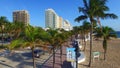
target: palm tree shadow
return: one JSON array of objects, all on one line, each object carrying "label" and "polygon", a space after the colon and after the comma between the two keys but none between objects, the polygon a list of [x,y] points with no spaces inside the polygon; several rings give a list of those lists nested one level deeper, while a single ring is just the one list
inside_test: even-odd
[{"label": "palm tree shadow", "polygon": [[16,61],[19,62],[23,60],[23,59],[19,54],[15,54],[11,56],[6,56],[6,58],[16,62]]},{"label": "palm tree shadow", "polygon": [[25,68],[26,65],[31,67],[32,65],[33,67],[33,62],[28,62],[24,61],[20,63],[15,67],[20,68]]},{"label": "palm tree shadow", "polygon": [[32,54],[28,53],[21,54],[17,53],[16,53],[11,56],[6,56],[6,58],[10,59],[10,60],[19,62],[23,60],[28,60],[32,58]]},{"label": "palm tree shadow", "polygon": [[61,67],[62,68],[73,68],[71,64],[71,62],[64,61]]},{"label": "palm tree shadow", "polygon": [[[30,56],[31,54],[29,53],[29,56],[27,52],[26,54],[19,54],[19,53],[15,53],[11,55],[7,55],[3,57],[8,59],[8,60],[11,60],[12,62],[19,62],[19,64],[17,65],[17,68],[24,68],[25,65],[32,66],[33,63],[32,62],[28,62],[23,60],[28,60],[31,59],[32,57]],[[6,60],[3,60],[2,62],[0,62],[0,64],[2,64],[3,65],[11,68],[15,68],[9,65],[9,64],[4,64],[4,62],[6,62]],[[27,55],[28,55],[28,56]],[[25,57],[25,58],[24,58]],[[1,68],[1,67],[0,68]]]},{"label": "palm tree shadow", "polygon": [[11,66],[4,63],[1,63],[0,61],[0,64],[11,68],[15,68]]}]

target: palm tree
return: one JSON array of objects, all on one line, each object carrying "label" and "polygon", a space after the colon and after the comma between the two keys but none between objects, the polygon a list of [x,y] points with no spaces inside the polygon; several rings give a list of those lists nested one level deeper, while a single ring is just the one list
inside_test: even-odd
[{"label": "palm tree", "polygon": [[59,31],[50,29],[47,31],[49,35],[49,37],[48,41],[51,46],[52,46],[53,56],[53,68],[54,68],[55,60],[55,49],[56,49],[59,42],[58,39],[57,34],[58,36],[58,32]]},{"label": "palm tree", "polygon": [[92,54],[91,56],[92,52],[92,37],[93,29],[93,25],[96,21],[95,17],[96,18],[99,19],[100,18],[104,19],[109,18],[113,18],[114,19],[118,17],[114,14],[113,13],[109,14],[111,13],[106,13],[104,12],[108,11],[109,8],[106,6],[106,1],[108,0],[83,0],[84,6],[85,7],[79,7],[79,12],[82,12],[84,14],[80,16],[79,16],[74,20],[78,22],[80,22],[78,21],[84,20],[88,18],[89,18],[91,25],[90,38],[90,55],[89,68],[91,65],[91,60]]},{"label": "palm tree", "polygon": [[14,39],[11,43],[9,47],[7,48],[12,49],[22,47],[28,47],[29,46],[31,48],[32,52],[33,66],[33,68],[37,68],[36,67],[34,56],[34,50],[35,46],[43,47],[45,47],[41,45],[45,45],[43,41],[41,40],[39,36],[42,36],[38,34],[43,32],[39,32],[43,30],[39,30],[38,28],[33,27],[29,25],[27,27],[26,25],[25,32],[25,36],[22,37],[22,36]]},{"label": "palm tree", "polygon": [[26,26],[25,25],[25,24],[21,22],[13,22],[11,26],[13,35],[14,35],[14,39],[18,38],[25,33],[25,27],[28,27]]},{"label": "palm tree", "polygon": [[[25,30],[26,40],[27,38],[26,43],[26,45],[31,46],[30,47],[32,51],[33,64],[33,68],[37,68],[36,67],[34,56],[34,49],[36,45],[34,44],[39,43],[39,46],[44,44],[43,43],[39,38],[40,37],[36,37],[40,34],[39,33],[38,29],[35,28],[31,26],[26,26],[27,28]],[[29,44],[30,45],[28,45],[28,44]]]},{"label": "palm tree", "polygon": [[19,22],[15,22],[11,23],[9,22],[5,24],[5,28],[4,31],[7,35],[8,36],[12,39],[13,39],[13,40],[18,38],[23,35],[25,36],[25,25],[23,23]]},{"label": "palm tree", "polygon": [[60,47],[60,54],[61,66],[62,68],[62,53],[63,55],[62,50],[62,44],[65,42],[64,39],[65,38],[63,34],[60,34],[58,35],[59,39],[58,38],[59,44],[58,44]]},{"label": "palm tree", "polygon": [[3,25],[8,22],[9,22],[5,16],[1,16],[0,19],[0,27],[2,27],[2,25]]},{"label": "palm tree", "polygon": [[[109,11],[109,7],[108,6],[106,6],[106,2],[107,2],[107,0],[102,0],[98,2],[97,0],[96,3],[94,6],[96,6],[96,9],[94,13],[95,17],[97,21],[100,26],[102,28],[102,26],[100,22],[100,17],[101,19],[111,18],[111,19],[116,19],[118,17],[114,13],[106,13],[106,11]],[[96,5],[96,4],[98,4]],[[98,6],[97,6],[98,5]]]},{"label": "palm tree", "polygon": [[84,52],[86,50],[86,46],[87,44],[86,39],[86,35],[87,37],[90,31],[90,23],[86,21],[84,21],[82,27],[83,25],[83,32],[82,32],[84,36]]},{"label": "palm tree", "polygon": [[79,31],[83,29],[82,28],[78,26],[74,26],[73,29],[73,35],[74,33],[76,40],[78,38],[78,34],[81,32]]},{"label": "palm tree", "polygon": [[60,48],[60,54],[61,66],[62,68],[62,58],[63,54],[62,49],[64,45],[65,47],[65,44],[67,40],[69,37],[68,32],[67,32],[64,30],[60,30],[60,32],[57,36],[58,38],[59,44],[58,44]]},{"label": "palm tree", "polygon": [[5,30],[3,30],[5,26],[5,23],[9,22],[8,21],[6,17],[2,16],[0,18],[0,25],[2,36],[2,47],[3,45],[3,40],[4,42],[3,35],[3,31]]},{"label": "palm tree", "polygon": [[99,38],[100,37],[104,38],[103,39],[103,43],[104,55],[104,61],[106,58],[107,46],[107,40],[111,39],[109,38],[111,37],[115,37],[116,38],[117,37],[114,30],[111,28],[107,26],[106,27],[102,27],[102,30],[103,31],[100,30],[101,28],[97,27],[99,28],[96,28],[96,33],[95,37]]},{"label": "palm tree", "polygon": [[11,28],[12,23],[9,22],[5,24],[4,32],[9,36],[10,36],[12,29],[11,30],[12,26]]}]

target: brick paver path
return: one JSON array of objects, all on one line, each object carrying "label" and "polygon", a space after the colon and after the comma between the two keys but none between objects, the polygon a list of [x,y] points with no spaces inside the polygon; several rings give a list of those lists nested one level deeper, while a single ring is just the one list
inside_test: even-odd
[{"label": "brick paver path", "polygon": [[[55,68],[72,68],[71,63],[72,62],[67,62],[66,59],[66,47],[64,45],[62,48],[63,53],[62,57],[62,61],[63,63],[61,65],[60,54],[60,49],[56,52],[55,57]],[[53,68],[53,56],[41,67],[44,68]]]}]

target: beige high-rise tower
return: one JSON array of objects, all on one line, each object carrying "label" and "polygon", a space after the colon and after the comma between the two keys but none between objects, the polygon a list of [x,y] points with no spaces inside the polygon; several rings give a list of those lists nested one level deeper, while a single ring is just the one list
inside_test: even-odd
[{"label": "beige high-rise tower", "polygon": [[13,21],[16,22],[14,21],[21,22],[25,23],[25,25],[28,25],[29,23],[29,14],[27,10],[20,10],[18,11],[14,11],[13,14]]}]

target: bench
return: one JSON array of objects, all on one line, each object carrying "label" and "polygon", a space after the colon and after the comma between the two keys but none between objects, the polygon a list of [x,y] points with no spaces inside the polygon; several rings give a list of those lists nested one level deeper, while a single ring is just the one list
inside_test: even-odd
[{"label": "bench", "polygon": [[100,53],[101,52],[93,52],[93,62],[96,57],[99,61]]}]

